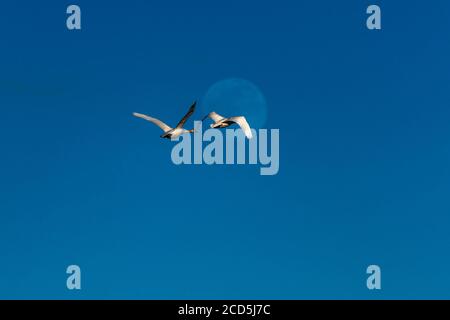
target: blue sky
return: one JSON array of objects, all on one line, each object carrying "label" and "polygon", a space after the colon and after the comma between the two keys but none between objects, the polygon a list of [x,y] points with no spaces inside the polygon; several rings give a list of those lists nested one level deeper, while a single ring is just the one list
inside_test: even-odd
[{"label": "blue sky", "polygon": [[[167,1],[129,1],[125,3],[102,1],[75,1],[82,9],[82,31],[68,31],[65,26],[67,4],[50,1],[9,2],[2,5],[0,23],[2,45],[0,65],[0,106],[2,113],[0,129],[0,298],[102,298],[145,299],[258,298],[273,299],[330,298],[449,298],[450,194],[450,64],[449,1],[418,2],[406,1]],[[173,142],[160,139],[158,128],[130,116],[135,110],[175,123],[193,100],[201,101],[212,84],[227,78],[247,79],[259,87],[267,106],[266,128],[280,128],[280,172],[274,176],[260,176],[256,166],[174,166],[169,158]],[[382,6],[382,31],[370,31],[365,27],[366,9],[371,3]],[[365,269],[372,263],[382,268],[382,291],[367,291]],[[66,266],[76,264],[82,268],[82,291],[66,290]],[[237,201],[239,208],[221,205]],[[199,120],[206,105],[193,116]]]}]

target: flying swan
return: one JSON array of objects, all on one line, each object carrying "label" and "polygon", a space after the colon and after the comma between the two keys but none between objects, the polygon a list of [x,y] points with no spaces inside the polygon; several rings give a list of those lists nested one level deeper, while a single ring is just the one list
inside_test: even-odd
[{"label": "flying swan", "polygon": [[193,133],[195,129],[187,130],[182,128],[185,123],[189,117],[193,114],[196,106],[196,101],[191,106],[188,111],[180,121],[175,128],[172,128],[163,122],[155,118],[150,117],[146,115],[138,113],[133,113],[134,116],[144,119],[151,122],[161,128],[165,132],[159,137],[169,139],[176,138],[183,134],[188,133]]},{"label": "flying swan", "polygon": [[220,115],[215,112],[211,112],[203,118],[202,121],[209,117],[210,118],[215,122],[209,126],[212,128],[224,128],[230,126],[235,123],[238,124],[243,131],[245,135],[248,139],[252,139],[252,134],[251,129],[249,125],[244,116],[240,116],[230,117],[226,118]]}]

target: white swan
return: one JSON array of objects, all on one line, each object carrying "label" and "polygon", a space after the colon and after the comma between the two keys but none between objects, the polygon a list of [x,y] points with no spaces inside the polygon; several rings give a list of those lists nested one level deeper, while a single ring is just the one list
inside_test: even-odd
[{"label": "white swan", "polygon": [[238,124],[243,131],[245,135],[248,139],[252,139],[252,134],[251,129],[249,125],[244,116],[238,116],[230,117],[226,118],[220,115],[215,112],[211,112],[203,118],[202,121],[209,117],[210,118],[215,122],[209,126],[212,128],[224,128],[229,126],[235,123]]},{"label": "white swan", "polygon": [[190,133],[194,132],[194,129],[188,130],[182,128],[185,123],[189,117],[193,114],[196,106],[196,102],[194,102],[189,109],[189,110],[180,121],[175,128],[172,128],[163,122],[155,118],[150,117],[146,115],[138,113],[133,113],[134,116],[144,119],[153,123],[162,129],[165,132],[159,137],[169,139],[176,138],[185,133]]}]

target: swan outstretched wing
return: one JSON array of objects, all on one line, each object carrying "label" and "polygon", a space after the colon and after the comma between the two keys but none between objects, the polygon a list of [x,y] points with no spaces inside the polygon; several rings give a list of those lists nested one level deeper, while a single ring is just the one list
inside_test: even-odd
[{"label": "swan outstretched wing", "polygon": [[229,121],[237,123],[241,128],[248,139],[252,139],[252,134],[251,129],[249,125],[244,116],[239,116],[235,117],[231,117],[228,119]]},{"label": "swan outstretched wing", "polygon": [[202,120],[203,121],[207,118],[209,117],[210,118],[215,122],[217,123],[218,122],[224,119],[224,117],[220,115],[215,112],[210,112],[209,114],[205,116]]},{"label": "swan outstretched wing", "polygon": [[163,122],[155,118],[150,117],[146,115],[138,113],[133,113],[134,116],[144,119],[153,123],[159,127],[165,132],[166,132],[172,129],[172,128]]},{"label": "swan outstretched wing", "polygon": [[191,106],[188,111],[180,121],[177,125],[176,128],[182,128],[185,123],[190,116],[194,113],[196,105],[196,102],[194,102]]}]

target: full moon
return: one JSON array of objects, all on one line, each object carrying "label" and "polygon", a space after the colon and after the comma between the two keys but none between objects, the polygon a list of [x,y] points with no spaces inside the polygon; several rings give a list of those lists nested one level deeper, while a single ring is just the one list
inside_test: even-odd
[{"label": "full moon", "polygon": [[204,114],[214,111],[225,117],[238,116],[245,116],[248,122],[252,128],[258,129],[263,127],[267,118],[267,107],[265,99],[262,93],[256,85],[249,81],[243,79],[233,78],[218,81],[210,87],[202,99],[201,104],[201,108]]}]

